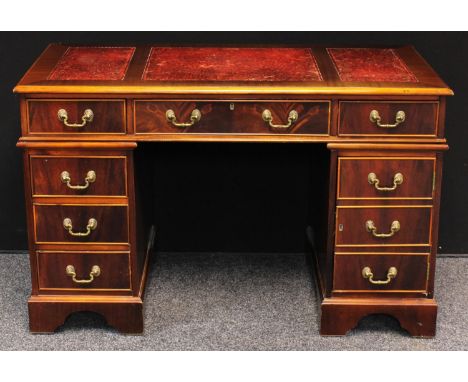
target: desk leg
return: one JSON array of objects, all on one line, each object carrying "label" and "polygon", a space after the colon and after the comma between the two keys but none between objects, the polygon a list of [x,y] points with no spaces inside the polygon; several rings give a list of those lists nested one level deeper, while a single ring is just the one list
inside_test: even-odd
[{"label": "desk leg", "polygon": [[84,311],[90,311],[95,312],[103,316],[106,320],[108,325],[113,327],[122,333],[133,334],[143,333],[143,315],[142,313],[143,303],[141,299],[137,297],[82,298],[82,299],[66,296],[32,296],[28,302],[30,325],[30,331],[33,333],[50,333],[55,331],[59,326],[63,325],[69,315],[75,312]]},{"label": "desk leg", "polygon": [[372,314],[387,314],[397,319],[402,327],[412,336],[419,337],[431,337],[435,336],[436,328],[437,305],[434,299],[381,299],[364,299],[326,298],[322,301],[321,308],[321,323],[320,334],[326,336],[340,336],[345,335],[351,330],[356,327],[361,319]]}]

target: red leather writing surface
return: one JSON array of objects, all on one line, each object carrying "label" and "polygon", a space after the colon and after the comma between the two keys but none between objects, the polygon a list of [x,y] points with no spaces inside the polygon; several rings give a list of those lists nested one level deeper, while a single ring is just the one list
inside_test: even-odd
[{"label": "red leather writing surface", "polygon": [[151,51],[143,76],[143,80],[167,81],[252,81],[285,82],[321,81],[322,78],[311,50],[306,48],[242,48],[182,47],[154,47]]},{"label": "red leather writing surface", "polygon": [[341,80],[342,81],[399,82],[417,82],[417,79],[398,56],[393,49],[365,48],[328,48],[327,50],[333,62]]},{"label": "red leather writing surface", "polygon": [[130,61],[136,48],[130,47],[69,47],[48,77],[49,80],[122,80],[125,76]]}]

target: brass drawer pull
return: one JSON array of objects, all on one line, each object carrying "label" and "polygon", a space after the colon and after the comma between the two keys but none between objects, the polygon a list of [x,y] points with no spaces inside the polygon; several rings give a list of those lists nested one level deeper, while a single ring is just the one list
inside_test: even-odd
[{"label": "brass drawer pull", "polygon": [[378,111],[376,110],[372,110],[370,114],[369,118],[372,123],[376,123],[377,126],[383,128],[396,128],[397,126],[405,121],[406,116],[404,111],[399,111],[396,113],[395,122],[394,124],[381,124],[381,118]]},{"label": "brass drawer pull", "polygon": [[63,221],[63,226],[68,232],[71,236],[80,237],[84,237],[89,236],[92,230],[96,229],[97,225],[97,220],[93,218],[90,218],[86,227],[86,232],[73,232],[72,220],[69,218],[65,218]]},{"label": "brass drawer pull", "polygon": [[377,190],[380,191],[393,191],[397,189],[397,186],[402,184],[404,179],[402,174],[400,173],[396,173],[393,178],[393,186],[391,187],[380,187],[379,185],[380,181],[377,177],[375,173],[369,173],[368,176],[368,180],[369,184],[374,185]]},{"label": "brass drawer pull", "polygon": [[189,127],[200,121],[202,116],[201,112],[197,109],[195,109],[191,112],[190,121],[191,122],[181,123],[177,122],[177,117],[176,119],[175,112],[171,109],[170,109],[166,111],[166,119],[174,125],[174,126],[179,127]]},{"label": "brass drawer pull", "polygon": [[374,280],[373,277],[374,276],[370,267],[364,267],[362,270],[362,274],[363,278],[368,279],[368,281],[372,284],[379,285],[383,285],[388,284],[396,277],[398,272],[396,267],[390,267],[388,270],[387,275],[387,279],[385,280]]},{"label": "brass drawer pull", "polygon": [[74,282],[80,284],[87,284],[91,283],[94,279],[96,277],[100,276],[101,271],[99,266],[97,265],[93,265],[91,271],[89,275],[89,279],[77,279],[75,269],[73,265],[67,265],[66,270],[66,272],[67,276],[71,276],[73,281]]},{"label": "brass drawer pull", "polygon": [[93,111],[90,109],[86,109],[83,114],[82,119],[82,123],[69,123],[68,120],[68,114],[66,110],[64,109],[60,109],[57,115],[59,120],[62,121],[65,126],[75,128],[80,128],[85,126],[88,122],[92,122],[94,115]]},{"label": "brass drawer pull", "polygon": [[84,190],[88,188],[90,184],[96,181],[96,175],[95,171],[91,170],[89,170],[85,178],[85,184],[83,185],[71,185],[71,179],[70,175],[68,171],[64,171],[60,174],[60,178],[63,184],[64,182],[68,188],[75,190]]},{"label": "brass drawer pull", "polygon": [[281,125],[273,124],[273,118],[270,110],[266,109],[262,112],[262,117],[264,121],[268,123],[271,128],[274,129],[285,130],[291,127],[298,119],[298,113],[294,110],[290,111],[288,118],[288,124],[284,125]]},{"label": "brass drawer pull", "polygon": [[377,228],[372,220],[368,220],[366,223],[366,228],[368,232],[371,232],[374,237],[381,238],[388,238],[394,236],[394,234],[400,230],[400,222],[396,220],[392,222],[391,227],[391,232],[389,233],[377,233]]}]

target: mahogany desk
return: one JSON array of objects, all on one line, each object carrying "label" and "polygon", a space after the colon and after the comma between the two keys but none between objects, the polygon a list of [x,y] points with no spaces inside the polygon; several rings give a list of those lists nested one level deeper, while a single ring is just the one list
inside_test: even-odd
[{"label": "mahogany desk", "polygon": [[318,185],[311,201],[321,207],[303,232],[310,239],[321,298],[321,335],[344,335],[368,314],[392,314],[409,333],[415,336],[435,335],[437,307],[434,297],[434,277],[437,243],[443,151],[448,148],[444,135],[445,100],[452,92],[412,47],[384,48],[266,47],[234,48],[198,47],[77,47],[50,45],[14,89],[20,94],[22,135],[17,145],[24,149],[24,170],[33,294],[28,301],[31,332],[53,332],[72,312],[83,310],[99,312],[122,333],[143,332],[143,298],[149,259],[155,236],[149,209],[144,207],[145,195],[152,192],[139,157],[139,143],[159,141],[222,142],[284,142],[326,146],[328,156],[320,178],[310,177]]}]

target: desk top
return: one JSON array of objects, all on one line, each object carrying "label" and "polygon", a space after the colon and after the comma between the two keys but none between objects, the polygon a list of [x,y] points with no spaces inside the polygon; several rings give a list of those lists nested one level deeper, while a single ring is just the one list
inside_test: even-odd
[{"label": "desk top", "polygon": [[106,47],[72,46],[52,44],[42,54],[13,90],[19,93],[51,93],[180,94],[279,94],[408,95],[452,95],[453,93],[424,60],[412,47],[337,48],[296,46],[292,47],[276,46],[223,47],[205,46],[134,46]]}]

